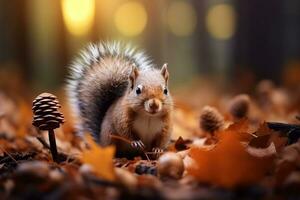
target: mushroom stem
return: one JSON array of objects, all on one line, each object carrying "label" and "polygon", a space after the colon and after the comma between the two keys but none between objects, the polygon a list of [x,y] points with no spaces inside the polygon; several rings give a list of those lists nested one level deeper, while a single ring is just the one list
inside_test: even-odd
[{"label": "mushroom stem", "polygon": [[48,132],[49,137],[50,149],[52,156],[53,160],[56,162],[58,162],[58,155],[57,151],[56,142],[54,131],[53,129],[50,129]]}]

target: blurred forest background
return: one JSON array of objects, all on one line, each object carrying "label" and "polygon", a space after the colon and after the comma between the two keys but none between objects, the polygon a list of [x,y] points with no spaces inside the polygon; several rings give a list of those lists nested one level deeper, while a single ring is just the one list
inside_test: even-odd
[{"label": "blurred forest background", "polygon": [[160,66],[165,62],[169,63],[171,74],[172,87],[178,87],[184,85],[198,78],[208,79],[223,86],[245,92],[250,91],[260,79],[271,79],[276,83],[291,87],[300,87],[300,0],[294,0],[171,0],[12,0],[0,0],[0,86],[5,87],[9,84],[10,88],[14,85],[17,93],[21,85],[34,91],[43,91],[56,90],[61,87],[68,72],[66,67],[81,48],[89,42],[96,42],[100,40],[119,40],[128,41],[145,50],[153,59],[156,64]]}]

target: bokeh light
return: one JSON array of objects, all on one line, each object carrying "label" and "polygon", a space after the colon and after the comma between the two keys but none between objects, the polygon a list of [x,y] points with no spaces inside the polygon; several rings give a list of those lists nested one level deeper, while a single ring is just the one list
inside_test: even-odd
[{"label": "bokeh light", "polygon": [[94,21],[95,11],[95,0],[62,0],[62,6],[63,18],[67,28],[70,33],[77,36],[84,35],[88,33],[92,26]]},{"label": "bokeh light", "polygon": [[206,18],[206,26],[208,31],[214,38],[223,40],[230,39],[233,35],[235,31],[235,12],[232,6],[228,4],[217,4],[219,5],[212,6],[208,11]]},{"label": "bokeh light", "polygon": [[179,36],[188,36],[192,34],[195,30],[196,24],[197,24],[197,20],[196,13],[194,9],[190,4],[190,3],[182,1],[177,1],[172,3],[168,9],[167,14],[167,22],[170,30],[174,35]]},{"label": "bokeh light", "polygon": [[146,26],[147,22],[147,14],[145,9],[143,5],[140,3],[133,1],[122,4],[119,8],[118,8],[116,12],[114,17],[115,25],[118,31],[122,33],[123,35],[128,36],[136,36],[142,33]]}]

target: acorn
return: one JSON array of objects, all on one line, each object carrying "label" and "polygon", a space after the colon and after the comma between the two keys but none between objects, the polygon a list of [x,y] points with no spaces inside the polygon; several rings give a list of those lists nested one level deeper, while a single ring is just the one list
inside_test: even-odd
[{"label": "acorn", "polygon": [[64,123],[64,118],[63,114],[58,111],[58,110],[61,106],[58,101],[57,97],[49,93],[43,93],[38,96],[37,96],[33,102],[32,110],[33,110],[34,115],[32,124],[36,127],[41,130],[47,130],[48,132],[50,147],[51,152],[53,160],[57,162],[58,160],[58,156],[55,137],[54,130],[55,129],[60,127],[61,126],[59,125]]},{"label": "acorn", "polygon": [[175,153],[171,152],[167,152],[159,157],[157,165],[157,168],[159,177],[164,178],[179,179],[181,178],[184,171],[184,165],[183,160],[181,156]]},{"label": "acorn", "polygon": [[209,106],[205,106],[202,110],[200,116],[200,127],[204,132],[212,134],[217,131],[222,129],[224,125],[224,118],[216,108]]},{"label": "acorn", "polygon": [[242,94],[235,96],[231,101],[229,107],[229,111],[231,115],[232,115],[235,120],[238,120],[247,117],[249,112],[250,102],[250,98],[248,95],[244,94]]},{"label": "acorn", "polygon": [[115,168],[115,171],[117,179],[119,183],[127,188],[132,191],[133,190],[135,190],[138,184],[138,180],[136,176],[134,174],[127,170],[122,168]]}]

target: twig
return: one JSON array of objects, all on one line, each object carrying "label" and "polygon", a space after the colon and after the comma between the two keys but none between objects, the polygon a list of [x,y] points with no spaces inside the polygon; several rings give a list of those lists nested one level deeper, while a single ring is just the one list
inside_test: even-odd
[{"label": "twig", "polygon": [[45,148],[50,150],[50,147],[42,137],[38,136],[36,138],[43,146]]},{"label": "twig", "polygon": [[1,147],[0,148],[0,149],[4,152],[17,164],[18,164],[17,160],[14,159],[12,155],[10,155],[10,153],[6,151],[6,150]]},{"label": "twig", "polygon": [[147,154],[163,154],[163,152],[144,152]]},{"label": "twig", "polygon": [[[129,144],[133,143],[132,142],[132,141],[126,138],[120,136],[114,135],[111,134],[111,136],[110,134],[111,138],[121,140]],[[142,150],[145,156],[148,161],[151,161],[147,154],[147,152],[146,152],[143,150]]]},{"label": "twig", "polygon": [[151,161],[147,154],[148,153],[143,151],[144,154],[147,159],[148,163],[149,162]]},{"label": "twig", "polygon": [[120,136],[114,135],[109,135],[112,137],[110,138],[117,139],[121,140],[129,144],[131,144],[131,141],[130,140]]},{"label": "twig", "polygon": [[253,133],[252,133],[247,133],[249,134],[255,138],[259,137],[255,134]]}]

